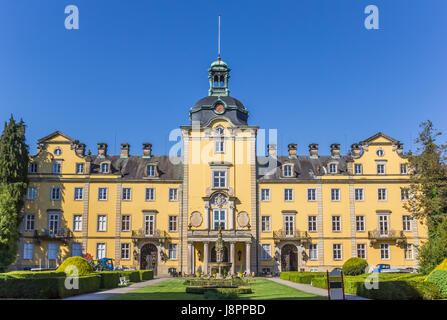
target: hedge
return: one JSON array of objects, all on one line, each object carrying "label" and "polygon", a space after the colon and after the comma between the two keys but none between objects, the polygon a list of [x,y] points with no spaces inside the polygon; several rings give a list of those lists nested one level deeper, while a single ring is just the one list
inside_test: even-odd
[{"label": "hedge", "polygon": [[97,274],[101,277],[100,288],[103,289],[107,289],[114,288],[118,287],[118,286],[120,282],[120,273],[117,271],[99,271],[94,273]]},{"label": "hedge", "polygon": [[186,293],[201,294],[203,294],[207,292],[211,292],[223,294],[247,294],[252,293],[252,291],[250,287],[244,287],[224,288],[213,288],[197,286],[190,286],[186,288]]},{"label": "hedge", "polygon": [[139,270],[140,280],[140,281],[144,281],[151,280],[155,277],[154,276],[153,270]]},{"label": "hedge", "polygon": [[121,277],[126,277],[131,282],[140,282],[141,280],[140,276],[140,272],[137,270],[133,270],[135,271],[115,271],[119,273]]},{"label": "hedge", "polygon": [[65,272],[61,271],[60,272],[56,271],[11,271],[13,272],[4,273],[0,273],[0,278],[29,278],[33,279],[37,278],[66,277]]},{"label": "hedge", "polygon": [[[0,298],[14,298],[37,299],[48,299],[63,298],[79,294],[87,293],[100,290],[101,277],[98,275],[86,276],[78,277],[79,289],[66,289],[65,286],[66,277],[51,277],[43,278],[39,277],[35,278],[20,278],[10,277],[0,278]],[[70,283],[75,280],[75,277]]]},{"label": "hedge", "polygon": [[[409,275],[395,274],[379,274],[379,284],[378,289],[367,289],[365,286],[365,279],[372,274],[367,275],[355,276],[348,276],[344,277],[344,282],[345,292],[367,298],[381,300],[413,300],[428,299],[426,300],[439,299],[441,296],[438,287],[432,283],[423,281],[424,276],[416,274]],[[320,278],[314,278],[312,281],[312,285],[317,288],[327,289],[327,280],[325,276]]]},{"label": "hedge", "polygon": [[438,269],[438,270],[433,271],[427,278],[427,282],[430,282],[435,283],[438,287],[441,293],[444,298],[447,298],[447,270]]},{"label": "hedge", "polygon": [[344,276],[345,275],[353,275],[351,276],[359,275],[363,274],[368,266],[368,265],[367,261],[361,258],[357,257],[352,257],[345,262],[342,267]]},{"label": "hedge", "polygon": [[312,280],[317,277],[322,277],[326,275],[326,273],[324,272],[303,272],[294,271],[290,272],[281,272],[280,274],[280,278],[286,280],[292,281],[293,282],[307,284],[311,284]]}]

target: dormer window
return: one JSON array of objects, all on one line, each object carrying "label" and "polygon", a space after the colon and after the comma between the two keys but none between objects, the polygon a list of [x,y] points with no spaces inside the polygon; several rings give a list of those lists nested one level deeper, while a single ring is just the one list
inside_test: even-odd
[{"label": "dormer window", "polygon": [[284,165],[283,168],[283,173],[284,177],[292,177],[292,165]]},{"label": "dormer window", "polygon": [[333,163],[331,164],[329,164],[329,173],[332,174],[336,174],[337,172],[337,164]]},{"label": "dormer window", "polygon": [[101,173],[109,173],[109,164],[107,163],[102,163],[101,166]]},{"label": "dormer window", "polygon": [[146,168],[146,172],[147,176],[152,177],[156,176],[155,175],[155,165],[148,165]]},{"label": "dormer window", "polygon": [[405,164],[400,164],[400,173],[402,174],[406,174],[408,173],[408,169],[407,164],[403,163]]},{"label": "dormer window", "polygon": [[59,156],[62,154],[62,150],[58,147],[56,149],[55,147],[54,154],[54,155]]},{"label": "dormer window", "polygon": [[29,169],[29,173],[37,173],[38,167],[37,162],[32,162],[31,164],[30,162]]},{"label": "dormer window", "polygon": [[225,130],[222,126],[218,126],[217,128],[216,126],[215,133],[216,135],[220,136],[224,135]]}]

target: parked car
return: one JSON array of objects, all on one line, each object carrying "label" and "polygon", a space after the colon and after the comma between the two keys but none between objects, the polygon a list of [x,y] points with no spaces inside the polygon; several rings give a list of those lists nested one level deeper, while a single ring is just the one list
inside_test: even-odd
[{"label": "parked car", "polygon": [[373,271],[371,272],[376,273],[403,273],[407,271],[402,271],[402,269],[392,269],[390,265],[388,264],[377,264]]}]

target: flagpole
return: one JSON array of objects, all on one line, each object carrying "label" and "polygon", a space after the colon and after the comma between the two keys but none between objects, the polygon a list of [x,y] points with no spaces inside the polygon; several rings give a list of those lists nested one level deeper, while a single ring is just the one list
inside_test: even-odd
[{"label": "flagpole", "polygon": [[221,15],[219,15],[218,18],[218,57],[220,57],[220,31],[221,19]]}]

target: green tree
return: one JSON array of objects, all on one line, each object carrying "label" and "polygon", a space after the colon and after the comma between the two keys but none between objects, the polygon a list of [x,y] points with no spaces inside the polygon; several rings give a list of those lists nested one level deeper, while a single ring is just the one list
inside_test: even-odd
[{"label": "green tree", "polygon": [[439,223],[436,228],[431,234],[428,241],[419,248],[419,252],[418,256],[420,263],[420,272],[427,274],[430,272],[446,258],[447,258],[447,216],[444,216]]},{"label": "green tree", "polygon": [[447,169],[445,159],[446,145],[441,145],[436,143],[436,139],[442,134],[433,127],[432,121],[427,121],[420,124],[422,130],[416,140],[419,146],[415,155],[410,152],[408,156],[410,173],[410,200],[403,206],[416,218],[422,222],[427,224],[430,233],[436,231],[436,227],[447,213]]},{"label": "green tree", "polygon": [[27,177],[29,158],[28,147],[25,140],[25,126],[22,120],[17,123],[11,115],[10,123],[5,123],[5,127],[2,135],[0,138],[0,272],[5,272],[16,259],[18,250],[19,230],[21,219],[20,213],[24,203],[24,199],[28,183],[28,177]]}]

